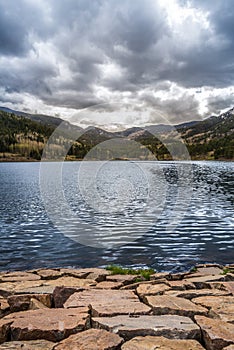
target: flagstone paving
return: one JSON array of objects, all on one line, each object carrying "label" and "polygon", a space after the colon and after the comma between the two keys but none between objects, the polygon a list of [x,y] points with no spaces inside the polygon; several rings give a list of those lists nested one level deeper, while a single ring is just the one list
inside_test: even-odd
[{"label": "flagstone paving", "polygon": [[75,269],[67,268],[45,269],[26,271],[0,272],[0,350],[110,350],[203,350],[234,350],[234,281],[233,266],[210,265],[198,265],[192,272],[172,274],[168,273],[155,273],[150,276],[150,281],[139,275],[114,275],[109,271],[99,268]]}]

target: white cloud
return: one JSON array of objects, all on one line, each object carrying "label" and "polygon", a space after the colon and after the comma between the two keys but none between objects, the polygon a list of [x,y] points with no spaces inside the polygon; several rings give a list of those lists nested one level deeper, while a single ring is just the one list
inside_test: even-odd
[{"label": "white cloud", "polygon": [[[219,1],[210,2],[178,0],[138,0],[134,1],[128,0],[70,0],[66,2],[19,0],[14,8],[11,2],[0,1],[0,23],[9,22],[8,26],[0,26],[0,78],[1,104],[13,108],[54,115],[58,113],[65,118],[69,118],[80,109],[96,105],[92,110],[92,119],[87,116],[80,120],[85,125],[92,122],[97,125],[109,124],[112,128],[158,122],[152,118],[152,109],[159,109],[171,123],[175,123],[205,117],[211,113],[217,113],[232,106],[234,81],[234,44],[233,33],[234,13],[232,1],[228,0],[221,6]],[[128,112],[111,111],[115,103],[128,107]],[[19,21],[19,12],[24,14],[23,21]],[[11,13],[11,22],[5,13]],[[103,113],[106,107],[109,113]]]}]

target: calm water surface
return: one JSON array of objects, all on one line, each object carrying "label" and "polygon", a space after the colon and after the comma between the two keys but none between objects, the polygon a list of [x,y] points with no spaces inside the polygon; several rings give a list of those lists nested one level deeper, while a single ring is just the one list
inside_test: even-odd
[{"label": "calm water surface", "polygon": [[[234,263],[234,220],[233,216],[234,202],[234,162],[193,162],[192,198],[184,216],[172,232],[167,226],[175,209],[173,205],[178,191],[178,180],[177,163],[169,162],[152,162],[138,163],[118,162],[106,162],[96,177],[97,186],[104,204],[106,199],[115,206],[122,205],[122,210],[111,210],[107,214],[105,205],[99,212],[90,206],[89,199],[96,200],[88,193],[85,201],[77,185],[77,174],[81,163],[65,163],[63,173],[64,193],[73,211],[87,226],[87,233],[97,240],[118,239],[124,244],[114,247],[110,244],[100,248],[82,245],[68,237],[79,221],[67,225],[68,236],[62,234],[54,225],[48,216],[41,196],[39,182],[40,163],[0,163],[0,230],[1,234],[0,249],[0,270],[25,269],[44,267],[80,267],[103,266],[110,264],[118,264],[137,267],[152,267],[159,271],[173,271],[189,269],[196,262]],[[148,195],[164,198],[160,214],[155,215],[156,200],[150,202],[151,208],[143,218],[140,213],[147,204]],[[151,175],[149,189],[147,180],[141,170],[145,166]],[[91,173],[94,163],[88,162],[87,179]],[[134,224],[136,236],[128,241],[126,237],[131,234]],[[161,189],[167,187],[166,192]],[[187,166],[185,163],[178,166]]]}]

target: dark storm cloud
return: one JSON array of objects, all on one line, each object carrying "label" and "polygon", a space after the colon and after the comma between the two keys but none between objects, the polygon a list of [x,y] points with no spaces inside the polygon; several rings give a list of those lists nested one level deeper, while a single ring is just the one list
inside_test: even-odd
[{"label": "dark storm cloud", "polygon": [[231,93],[227,96],[216,96],[208,98],[209,113],[218,115],[218,114],[222,113],[220,112],[228,107],[234,106],[233,105],[234,97],[234,93]]},{"label": "dark storm cloud", "polygon": [[[199,104],[195,97],[187,93],[183,93],[183,94],[175,98],[169,98],[165,100],[160,99],[159,97],[154,97],[151,93],[146,93],[141,96],[141,100],[145,102],[147,105],[152,107],[163,114],[168,120],[172,124],[178,123],[187,120],[187,121],[196,119],[197,116],[199,116]],[[163,122],[161,119],[158,119],[158,114],[153,112],[150,119],[149,118],[149,123],[156,124]]]},{"label": "dark storm cloud", "polygon": [[[27,36],[27,32],[25,29],[20,17],[20,10],[6,9],[5,6],[6,2],[1,1],[0,4],[0,54],[9,55],[22,55],[27,51],[29,44]],[[10,5],[14,5],[11,1]],[[17,3],[16,6],[17,8]]]},{"label": "dark storm cloud", "polygon": [[[27,0],[9,1],[0,0],[0,87],[8,93],[28,93],[41,100],[48,105],[80,109],[110,100],[113,93],[120,101],[124,92],[131,92],[131,97],[139,97],[138,93],[151,87],[156,91],[166,91],[174,83],[186,89],[203,86],[209,86],[215,88],[232,86],[234,82],[234,65],[233,61],[234,49],[234,8],[232,0],[192,1],[178,0],[178,4],[192,10],[184,19],[180,13],[173,13],[165,6],[163,1],[149,0],[69,0],[65,1],[46,0]],[[200,112],[197,98],[185,92],[177,98],[173,96],[163,100],[144,94],[144,103],[150,105],[154,103],[176,119],[190,119]],[[209,100],[208,105],[211,111],[215,103]]]},{"label": "dark storm cloud", "polygon": [[47,14],[36,2],[20,0],[15,1],[13,0],[0,0],[0,55],[20,56],[25,54],[33,47],[32,36],[36,37],[37,36],[44,39],[51,35],[52,29],[49,22],[46,18]]}]

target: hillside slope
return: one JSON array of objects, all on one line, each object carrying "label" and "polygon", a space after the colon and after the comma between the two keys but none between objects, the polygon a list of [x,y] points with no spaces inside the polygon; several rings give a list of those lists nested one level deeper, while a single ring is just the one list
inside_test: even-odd
[{"label": "hillside slope", "polygon": [[[171,156],[166,148],[155,135],[157,135],[165,139],[168,144],[173,148],[176,136],[171,126],[165,125],[152,125],[146,128],[135,127],[119,132],[113,133],[94,127],[90,127],[84,130],[66,122],[69,132],[60,134],[52,150],[52,156],[58,154],[70,143],[72,133],[76,136],[81,129],[82,135],[77,141],[73,143],[69,150],[67,159],[72,160],[81,159],[96,145],[94,159],[105,159],[106,155],[111,157],[111,153],[106,149],[100,148],[99,144],[106,140],[117,139],[133,140],[146,147],[160,160],[170,160]],[[55,129],[62,121],[62,119],[52,117],[36,115],[30,115],[26,113],[17,111],[14,113],[7,109],[4,112],[0,106],[0,160],[39,160],[46,142]],[[219,159],[234,160],[234,108],[217,117],[213,116],[200,122],[196,121],[182,124],[175,126],[179,134],[183,139],[188,149],[192,159]],[[127,146],[126,142],[121,141],[116,143],[116,148],[121,148],[121,152],[123,158],[137,158],[140,153],[131,145]],[[116,153],[114,148],[113,153],[113,159]]]}]

